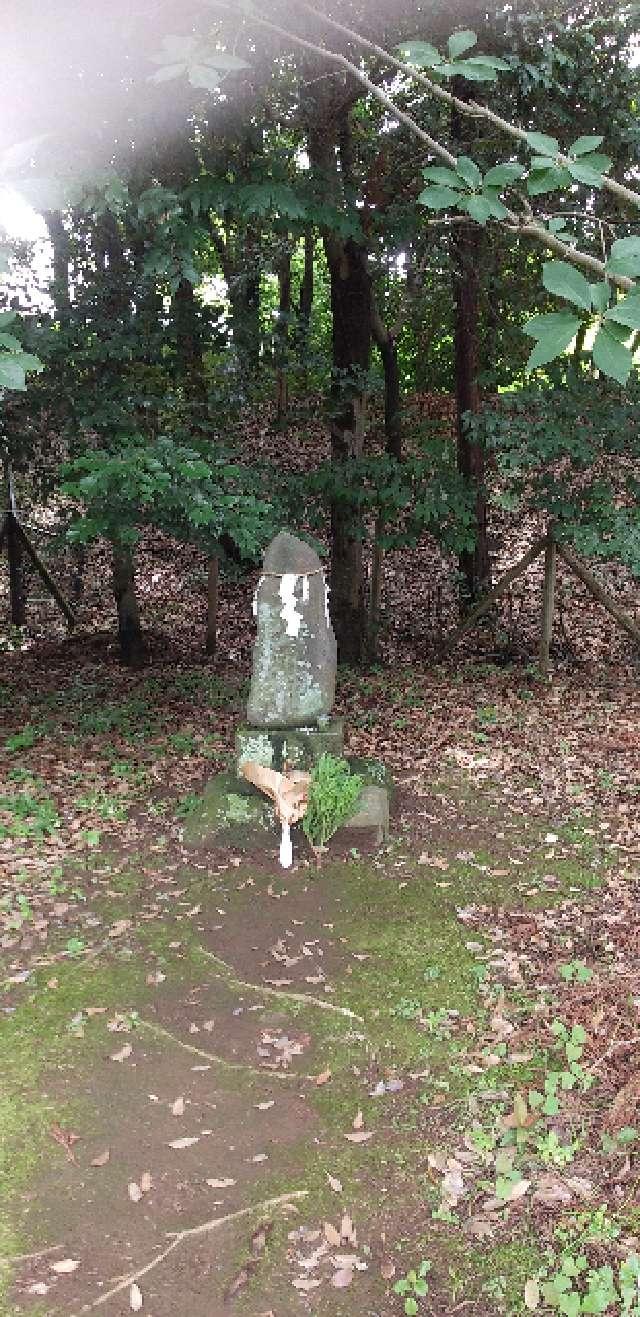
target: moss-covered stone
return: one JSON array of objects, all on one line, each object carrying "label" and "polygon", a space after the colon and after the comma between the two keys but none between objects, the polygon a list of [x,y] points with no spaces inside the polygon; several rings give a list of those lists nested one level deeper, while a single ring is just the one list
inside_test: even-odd
[{"label": "moss-covered stone", "polygon": [[246,844],[252,840],[263,839],[266,832],[275,832],[276,826],[274,810],[270,801],[249,784],[229,772],[214,776],[207,785],[198,802],[185,818],[183,828],[183,839],[186,845],[198,845],[219,836],[228,844]]},{"label": "moss-covered stone", "polygon": [[336,757],[342,757],[344,745],[344,724],[342,719],[331,719],[326,727],[308,727],[265,729],[242,725],[236,733],[236,767],[239,774],[244,762],[254,762],[281,772],[285,762],[295,769],[309,770],[317,763],[323,754],[330,754]]}]

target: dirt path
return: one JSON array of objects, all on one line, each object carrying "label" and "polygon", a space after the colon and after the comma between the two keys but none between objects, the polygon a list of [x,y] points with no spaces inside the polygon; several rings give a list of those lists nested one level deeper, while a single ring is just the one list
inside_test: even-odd
[{"label": "dirt path", "polygon": [[[219,864],[217,877],[160,864],[154,881],[97,902],[100,919],[116,932],[109,950],[83,962],[67,959],[15,987],[7,1000],[5,1099],[14,1130],[4,1150],[14,1180],[5,1197],[1,1248],[6,1257],[51,1249],[6,1271],[4,1314],[148,1313],[155,1317],[226,1317],[235,1310],[250,1317],[345,1316],[384,1317],[402,1313],[404,1300],[392,1292],[397,1281],[429,1256],[436,1276],[426,1314],[446,1314],[464,1299],[467,1314],[500,1312],[499,1298],[482,1288],[488,1274],[486,1243],[452,1230],[438,1213],[441,1149],[466,1126],[469,1104],[491,1092],[492,1071],[475,1081],[463,1073],[470,1041],[485,1023],[486,932],[469,932],[465,913],[480,903],[546,904],[593,866],[571,841],[551,874],[539,821],[500,817],[490,793],[471,793],[459,782],[405,798],[396,821],[396,839],[382,856],[332,862],[319,876],[304,867],[285,876],[264,866]],[[521,1239],[514,1269],[509,1232],[492,1245],[500,1272],[515,1269],[504,1285],[520,1291],[534,1247]]]}]

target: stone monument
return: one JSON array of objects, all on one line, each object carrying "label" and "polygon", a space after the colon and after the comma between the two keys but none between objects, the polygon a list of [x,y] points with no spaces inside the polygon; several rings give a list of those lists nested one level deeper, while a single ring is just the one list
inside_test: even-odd
[{"label": "stone monument", "polygon": [[[283,530],[267,547],[252,609],[257,622],[246,721],[237,728],[235,774],[221,774],[211,780],[203,794],[200,807],[193,810],[184,822],[184,842],[201,843],[215,835],[234,844],[269,843],[264,833],[275,834],[278,828],[274,803],[258,790],[259,769],[270,770],[272,784],[284,773],[304,778],[325,753],[341,758],[344,751],[344,720],[332,716],[335,694],[337,655],[329,608],[329,593],[324,569],[316,552],[306,543]],[[356,811],[339,832],[373,830],[379,843],[388,835],[389,819],[388,779],[384,765],[360,760],[351,763],[365,783]],[[286,849],[290,857],[288,823]]]}]

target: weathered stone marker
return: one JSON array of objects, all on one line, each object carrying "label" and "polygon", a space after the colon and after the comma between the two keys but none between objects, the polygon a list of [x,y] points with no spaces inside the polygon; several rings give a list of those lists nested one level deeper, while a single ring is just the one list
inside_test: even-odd
[{"label": "weathered stone marker", "polygon": [[247,709],[247,721],[254,727],[281,728],[310,726],[330,714],[334,703],[337,658],[336,645],[328,608],[328,591],[323,567],[317,554],[307,544],[286,532],[281,532],[268,547],[254,601],[254,613],[257,619],[257,636],[254,648],[252,680]]},{"label": "weathered stone marker", "polygon": [[[270,836],[278,819],[282,827],[280,858],[284,868],[292,863],[291,827],[304,811],[284,807],[279,792],[297,777],[306,779],[325,752],[339,758],[345,753],[343,719],[331,717],[335,696],[337,652],[328,606],[328,589],[321,560],[311,547],[288,532],[281,532],[268,547],[253,602],[257,628],[246,723],[239,727],[236,736],[236,773],[218,774],[205,789],[201,809],[190,813],[184,824],[184,841],[195,844],[219,833],[241,844]],[[343,830],[374,831],[379,843],[389,834],[389,792],[384,766],[358,761],[357,770],[366,782],[356,811]],[[272,770],[259,785],[261,768]],[[274,782],[274,790],[264,784]]]}]

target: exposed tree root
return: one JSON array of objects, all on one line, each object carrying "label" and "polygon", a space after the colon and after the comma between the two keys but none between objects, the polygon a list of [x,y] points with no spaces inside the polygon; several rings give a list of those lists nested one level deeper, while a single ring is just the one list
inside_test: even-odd
[{"label": "exposed tree root", "polygon": [[248,982],[238,978],[233,968],[220,958],[205,948],[200,948],[203,955],[217,963],[225,972],[217,977],[231,977],[236,985],[259,994],[263,994],[275,998],[283,998],[335,1013],[364,1025],[364,1019],[347,1008],[315,997],[303,992],[291,992],[286,989],[274,988],[265,985]]},{"label": "exposed tree root", "polygon": [[248,1063],[232,1062],[218,1055],[206,1051],[178,1038],[164,1027],[143,1019],[138,1019],[138,1026],[166,1039],[175,1045],[218,1066],[231,1070],[247,1072],[258,1076],[262,1079],[271,1078],[282,1080],[313,1079],[314,1076],[292,1072],[253,1066]]},{"label": "exposed tree root", "polygon": [[61,1251],[64,1246],[62,1243],[33,1252],[16,1255],[9,1257],[0,1257],[0,1266],[10,1266],[20,1263],[35,1260],[49,1255],[55,1252]]},{"label": "exposed tree root", "polygon": [[89,1304],[83,1306],[80,1312],[84,1313],[102,1306],[124,1290],[136,1283],[166,1259],[173,1250],[186,1240],[208,1234],[230,1222],[243,1218],[257,1212],[261,1213],[308,1196],[308,1191],[300,1190],[269,1199],[220,1217],[214,1218],[204,1222],[197,1226],[177,1232],[171,1243],[148,1263],[123,1279],[116,1285]]}]

